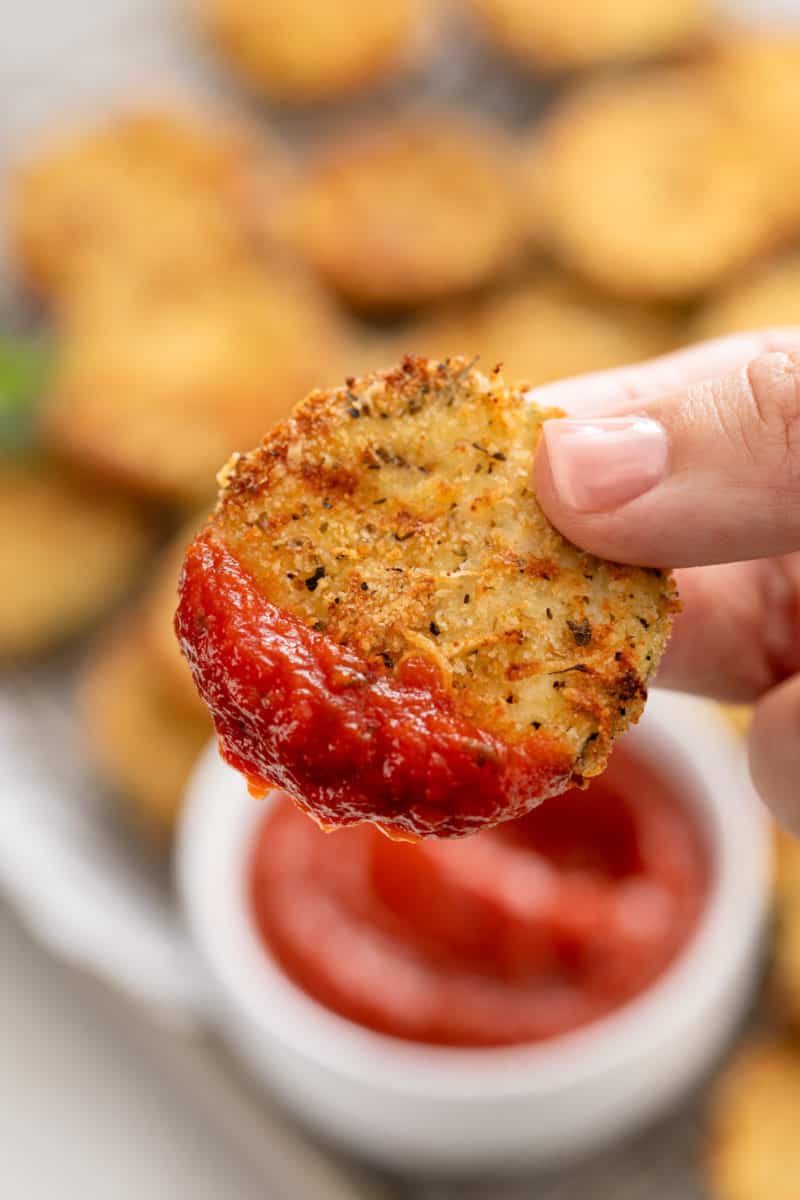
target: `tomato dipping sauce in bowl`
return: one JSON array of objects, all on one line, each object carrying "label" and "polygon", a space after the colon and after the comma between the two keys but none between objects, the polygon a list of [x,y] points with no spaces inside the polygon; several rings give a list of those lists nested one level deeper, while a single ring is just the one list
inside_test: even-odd
[{"label": "tomato dipping sauce in bowl", "polygon": [[608,772],[585,791],[554,797],[525,819],[461,840],[397,845],[369,826],[325,835],[275,791],[257,804],[239,775],[210,747],[190,785],[177,843],[177,877],[188,929],[210,983],[210,1018],[247,1067],[308,1126],[352,1152],[405,1173],[441,1171],[462,1175],[570,1161],[636,1129],[677,1101],[710,1067],[742,1020],[759,974],[771,868],[771,828],[749,782],[742,743],[715,705],[655,690],[642,720],[614,753]]},{"label": "tomato dipping sauce in bowl", "polygon": [[414,845],[390,840],[369,824],[326,835],[284,797],[265,816],[255,842],[250,868],[250,895],[257,926],[267,948],[295,982],[319,1002],[353,1021],[395,1037],[450,1046],[495,1046],[538,1041],[577,1029],[616,1009],[651,985],[680,952],[696,927],[710,884],[710,861],[703,828],[673,782],[652,764],[624,748],[615,750],[606,773],[584,791],[574,790],[544,803],[527,816],[462,840],[431,840]]}]

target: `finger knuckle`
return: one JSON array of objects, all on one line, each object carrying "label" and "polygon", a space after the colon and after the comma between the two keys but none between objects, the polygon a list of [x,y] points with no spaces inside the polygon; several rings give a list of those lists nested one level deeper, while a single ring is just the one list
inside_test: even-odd
[{"label": "finger knuckle", "polygon": [[742,423],[742,438],[751,455],[760,466],[768,466],[788,472],[794,481],[800,480],[800,363],[785,354],[765,355],[754,360],[745,368],[746,402]]}]

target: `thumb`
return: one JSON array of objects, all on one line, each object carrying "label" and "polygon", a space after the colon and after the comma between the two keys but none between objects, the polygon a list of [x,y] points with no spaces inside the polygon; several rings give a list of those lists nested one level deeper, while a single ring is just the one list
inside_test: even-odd
[{"label": "thumb", "polygon": [[800,353],[764,354],[734,373],[690,385],[685,390],[648,401],[623,399],[602,417],[546,420],[535,463],[536,494],[546,515],[566,537],[583,548],[609,559],[651,566],[691,566],[784,554],[800,547]]}]

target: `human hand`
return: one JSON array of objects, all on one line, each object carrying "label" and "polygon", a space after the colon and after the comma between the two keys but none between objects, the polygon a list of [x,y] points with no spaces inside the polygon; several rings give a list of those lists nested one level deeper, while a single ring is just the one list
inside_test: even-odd
[{"label": "human hand", "polygon": [[547,422],[535,464],[538,501],[555,526],[576,544],[605,558],[642,565],[676,567],[683,608],[658,675],[658,684],[733,702],[755,702],[749,749],[751,770],[757,789],[783,823],[800,831],[800,327],[720,338],[644,364],[581,377],[538,388],[531,395],[540,405],[563,407],[569,419]]}]

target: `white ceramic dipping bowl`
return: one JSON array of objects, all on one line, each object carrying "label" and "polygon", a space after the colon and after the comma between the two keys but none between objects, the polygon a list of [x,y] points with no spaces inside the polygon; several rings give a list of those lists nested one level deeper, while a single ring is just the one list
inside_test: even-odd
[{"label": "white ceramic dipping bowl", "polygon": [[251,800],[240,777],[222,763],[213,747],[203,758],[190,787],[176,855],[179,885],[191,934],[216,988],[220,1029],[254,1074],[318,1132],[362,1156],[400,1170],[474,1172],[548,1163],[577,1156],[634,1129],[663,1111],[709,1067],[743,1015],[759,968],[761,936],[767,907],[771,856],[768,820],[749,784],[741,744],[715,707],[700,700],[654,691],[645,718],[626,738],[631,749],[655,762],[693,801],[712,850],[713,880],[705,912],[691,942],[656,984],[613,1014],[581,1030],[543,1043],[495,1049],[453,1049],[408,1043],[361,1028],[321,1006],[291,982],[267,952],[256,931],[246,895],[246,876],[253,838],[264,816],[264,804]]}]

